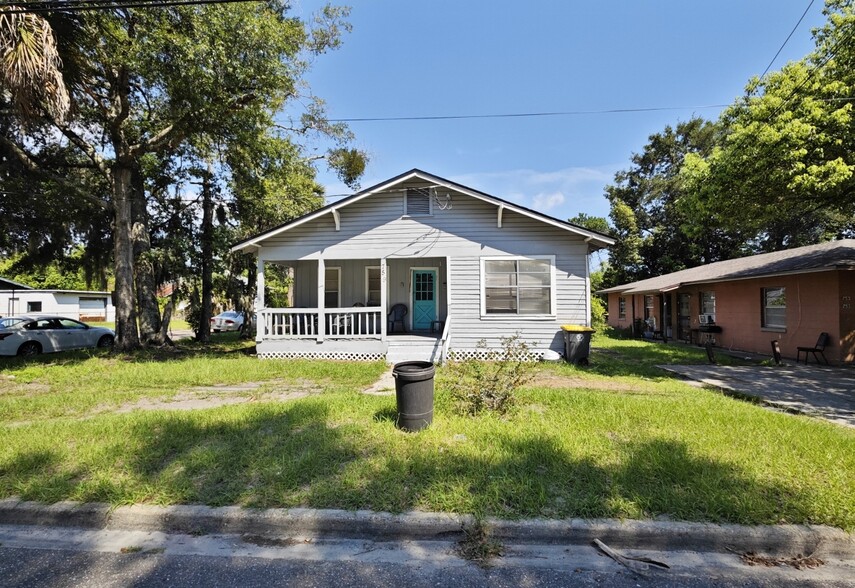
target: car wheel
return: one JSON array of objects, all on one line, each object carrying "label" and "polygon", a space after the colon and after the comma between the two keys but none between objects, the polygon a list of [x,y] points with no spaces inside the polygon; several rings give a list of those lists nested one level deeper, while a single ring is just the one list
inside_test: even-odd
[{"label": "car wheel", "polygon": [[38,343],[30,341],[31,342],[26,342],[19,347],[17,354],[20,356],[34,356],[40,354],[42,350],[40,345]]},{"label": "car wheel", "polygon": [[98,340],[97,345],[98,348],[107,348],[112,347],[114,342],[114,338],[110,335],[104,335]]}]

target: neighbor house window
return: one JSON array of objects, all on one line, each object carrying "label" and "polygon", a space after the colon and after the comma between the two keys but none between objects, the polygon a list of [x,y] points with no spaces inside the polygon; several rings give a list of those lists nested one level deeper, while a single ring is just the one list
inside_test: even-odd
[{"label": "neighbor house window", "polygon": [[701,292],[701,306],[700,304],[701,315],[707,317],[711,317],[712,321],[715,322],[716,314],[716,308],[715,291],[707,291],[705,292]]},{"label": "neighbor house window", "polygon": [[374,307],[381,305],[381,284],[380,267],[366,267],[366,294],[365,292],[366,305]]},{"label": "neighbor house window", "polygon": [[42,301],[27,301],[27,313],[36,313],[42,311]]},{"label": "neighbor house window", "polygon": [[517,257],[481,258],[482,315],[500,315],[504,314],[525,315],[554,315],[554,256],[540,256],[536,257]]},{"label": "neighbor house window", "polygon": [[618,319],[626,319],[626,297],[618,297]]},{"label": "neighbor house window", "polygon": [[786,299],[785,288],[762,288],[762,327],[782,329],[786,328]]},{"label": "neighbor house window", "polygon": [[408,188],[406,191],[405,206],[405,214],[409,216],[429,215],[432,214],[432,208],[429,188]]},{"label": "neighbor house window", "polygon": [[325,308],[340,308],[340,283],[341,267],[329,267],[325,269],[325,279],[324,302]]}]

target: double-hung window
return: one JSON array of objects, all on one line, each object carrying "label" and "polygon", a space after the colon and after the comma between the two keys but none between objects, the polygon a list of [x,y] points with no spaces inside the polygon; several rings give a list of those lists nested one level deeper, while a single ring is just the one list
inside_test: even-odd
[{"label": "double-hung window", "polygon": [[555,314],[555,294],[554,256],[533,256],[531,257],[490,257],[481,259],[482,315],[512,315],[549,316]]},{"label": "double-hung window", "polygon": [[761,292],[762,294],[762,327],[773,329],[786,329],[786,299],[785,288],[781,287],[776,288],[762,288]]},{"label": "double-hung window", "polygon": [[626,297],[618,297],[618,319],[626,319]]}]

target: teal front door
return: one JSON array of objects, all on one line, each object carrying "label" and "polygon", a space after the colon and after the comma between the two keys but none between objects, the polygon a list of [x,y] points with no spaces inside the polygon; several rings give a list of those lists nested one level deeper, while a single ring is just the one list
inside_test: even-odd
[{"label": "teal front door", "polygon": [[412,270],[413,296],[412,306],[413,310],[412,321],[412,330],[429,330],[433,321],[437,320],[436,311],[436,282],[437,274],[436,270]]}]

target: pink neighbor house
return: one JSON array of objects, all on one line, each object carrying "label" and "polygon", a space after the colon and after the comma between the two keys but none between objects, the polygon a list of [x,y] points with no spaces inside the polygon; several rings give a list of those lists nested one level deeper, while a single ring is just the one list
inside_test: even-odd
[{"label": "pink neighbor house", "polygon": [[629,329],[643,321],[642,329],[657,336],[695,343],[710,341],[719,347],[768,355],[772,353],[771,342],[776,340],[784,357],[796,358],[798,347],[813,347],[822,331],[830,334],[830,344],[823,352],[830,363],[855,363],[855,239],[846,239],[714,263],[602,290],[608,297],[608,322],[611,327]]}]

